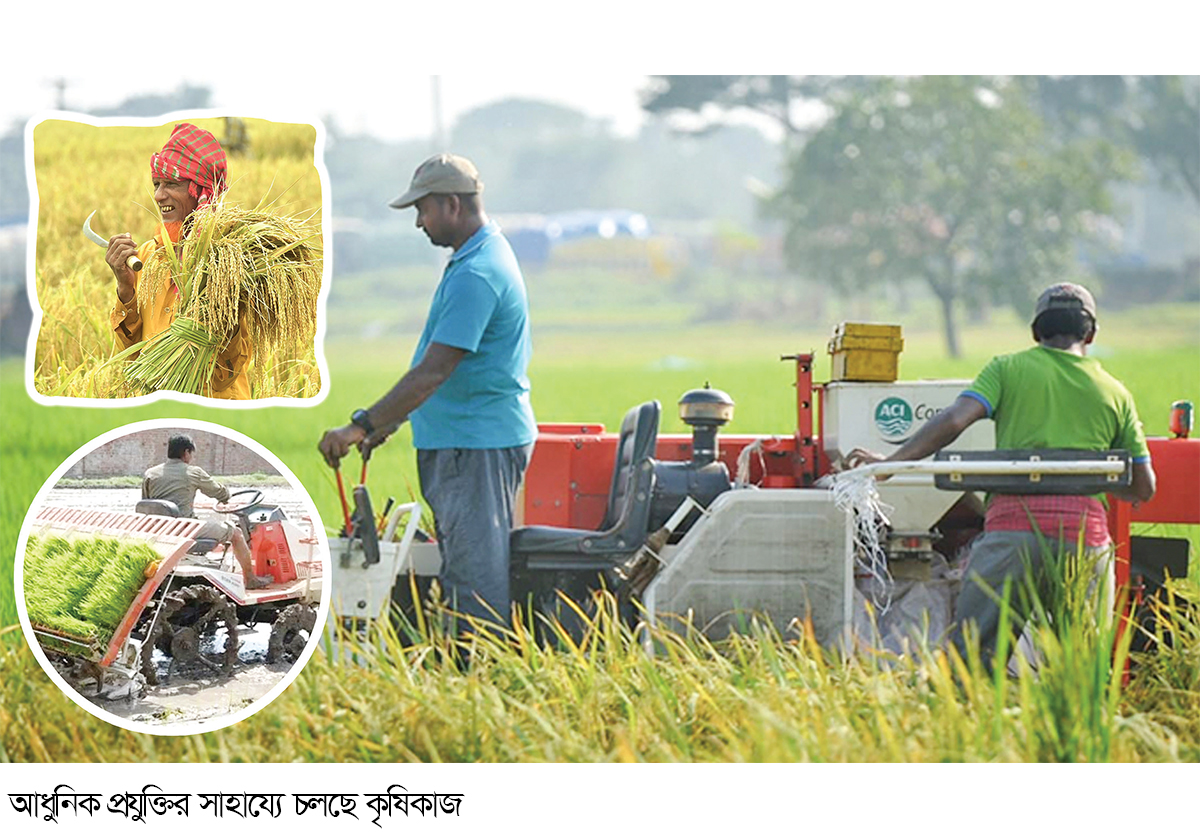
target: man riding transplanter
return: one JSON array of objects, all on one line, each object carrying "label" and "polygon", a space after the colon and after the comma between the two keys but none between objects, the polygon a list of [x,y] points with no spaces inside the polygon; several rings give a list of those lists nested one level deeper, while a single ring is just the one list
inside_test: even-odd
[{"label": "man riding transplanter", "polygon": [[[200,466],[192,464],[195,453],[195,444],[188,435],[176,435],[169,438],[166,461],[145,471],[142,492],[143,499],[166,500],[175,503],[182,518],[194,518],[193,503],[197,490],[220,502],[228,501],[231,495],[229,489],[215,480]],[[212,539],[231,545],[242,572],[246,589],[260,589],[274,581],[274,576],[256,576],[252,570],[252,555],[241,528],[231,517],[216,515],[207,517],[193,537],[197,539]]]}]

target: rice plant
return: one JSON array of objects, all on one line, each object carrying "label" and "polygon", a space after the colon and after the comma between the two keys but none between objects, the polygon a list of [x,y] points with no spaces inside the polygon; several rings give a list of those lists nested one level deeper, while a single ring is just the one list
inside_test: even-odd
[{"label": "rice plant", "polygon": [[[1149,694],[1120,692],[1120,677],[1106,679],[1103,711],[1082,702],[1091,694],[1091,675],[1049,653],[1037,672],[997,679],[978,663],[935,649],[922,656],[843,657],[823,650],[802,633],[780,635],[762,621],[748,620],[749,632],[715,643],[700,635],[629,626],[614,618],[614,603],[601,597],[588,617],[583,638],[552,644],[538,643],[526,618],[505,632],[477,631],[459,640],[444,634],[438,615],[396,630],[384,623],[366,635],[342,633],[336,645],[321,648],[289,690],[245,724],[204,735],[160,738],[129,733],[87,716],[41,676],[22,643],[0,647],[0,685],[8,715],[0,714],[0,753],[12,760],[124,760],[164,761],[479,762],[602,761],[656,762],[827,761],[1018,761],[1101,758],[1116,761],[1170,761],[1200,759],[1200,737]],[[1195,612],[1170,614],[1169,629],[1182,634],[1198,631]],[[1198,700],[1195,690],[1173,701]],[[644,640],[658,651],[648,655]]]},{"label": "rice plant", "polygon": [[147,544],[100,537],[69,539],[52,537],[45,539],[30,538],[27,546],[24,573],[25,600],[30,620],[35,625],[82,639],[103,640],[111,636],[129,609],[136,595],[144,583],[146,571],[162,558]]},{"label": "rice plant", "polygon": [[[171,281],[179,288],[178,314],[169,329],[116,355],[114,361],[137,355],[126,367],[126,379],[145,392],[168,390],[207,395],[220,352],[239,328],[258,352],[278,352],[289,358],[298,358],[314,341],[321,279],[320,234],[301,220],[273,213],[265,200],[249,211],[220,201],[200,206],[189,219],[189,231],[176,254],[174,247],[160,247],[144,267],[137,291],[139,306],[146,309]],[[162,227],[162,240],[169,241],[166,227]]]},{"label": "rice plant", "polygon": [[[165,139],[171,127],[99,127],[59,120],[46,120],[34,128],[33,157],[39,204],[36,249],[36,301],[44,316],[35,349],[34,378],[36,390],[44,395],[106,399],[139,396],[145,387],[125,378],[126,363],[109,364],[114,355],[120,355],[108,316],[117,302],[112,274],[104,261],[104,251],[84,240],[79,229],[92,210],[98,210],[92,226],[103,236],[128,231],[139,243],[159,232],[160,222],[150,190],[149,156]],[[282,219],[302,219],[305,227],[320,230],[321,184],[314,162],[315,129],[311,126],[246,119],[253,142],[254,157],[231,157],[228,204],[255,208]],[[257,345],[249,369],[252,398],[289,397],[312,398],[321,388],[314,341],[272,344],[267,334],[264,346]],[[298,308],[295,299],[280,309],[284,318],[310,319],[303,297]],[[320,235],[305,240],[320,279]],[[195,123],[221,137],[225,127],[222,119],[200,119]]]}]

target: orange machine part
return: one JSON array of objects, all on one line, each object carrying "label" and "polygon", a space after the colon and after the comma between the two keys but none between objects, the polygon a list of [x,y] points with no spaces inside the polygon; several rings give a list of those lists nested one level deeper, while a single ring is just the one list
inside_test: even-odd
[{"label": "orange machine part", "polygon": [[297,578],[295,563],[281,521],[272,521],[260,524],[253,531],[251,541],[252,565],[256,575],[271,575],[277,583],[291,582]]},{"label": "orange machine part", "polygon": [[1110,497],[1108,521],[1110,531],[1116,546],[1115,575],[1119,599],[1129,597],[1130,573],[1130,531],[1132,523],[1200,524],[1200,439],[1175,438],[1148,438],[1147,442],[1156,476],[1156,493],[1151,501],[1136,506]]},{"label": "orange machine part", "polygon": [[[605,432],[603,425],[559,425],[540,425],[533,456],[524,481],[524,524],[589,529],[597,527],[603,519],[610,488],[616,453],[617,434]],[[718,439],[719,448],[718,459],[726,465],[732,478],[737,472],[737,462],[742,450],[761,439],[762,452],[750,458],[750,482],[769,488],[796,487],[796,437],[766,437],[742,435],[720,435]],[[688,433],[658,436],[655,458],[665,461],[691,460],[693,439]]]},{"label": "orange machine part", "polygon": [[1147,442],[1149,447],[1157,485],[1156,494],[1152,500],[1132,510],[1133,522],[1155,523],[1200,524],[1200,439],[1178,438],[1149,438]]}]

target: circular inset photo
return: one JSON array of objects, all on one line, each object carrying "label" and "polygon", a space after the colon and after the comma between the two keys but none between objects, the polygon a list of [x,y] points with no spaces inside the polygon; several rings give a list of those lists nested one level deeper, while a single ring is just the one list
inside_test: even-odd
[{"label": "circular inset photo", "polygon": [[193,420],[159,419],[123,426],[84,445],[48,479],[28,512],[18,543],[15,586],[22,627],[41,666],[70,698],[97,717],[133,731],[174,735],[214,730],[242,720],[270,702],[295,678],[317,645],[328,607],[329,545],[311,497],[287,467],[263,446],[228,428]]}]

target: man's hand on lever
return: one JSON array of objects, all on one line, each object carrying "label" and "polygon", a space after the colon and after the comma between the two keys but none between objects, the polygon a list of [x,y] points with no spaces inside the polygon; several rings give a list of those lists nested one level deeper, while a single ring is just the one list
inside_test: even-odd
[{"label": "man's hand on lever", "polygon": [[349,453],[350,448],[363,442],[367,436],[365,430],[357,425],[352,423],[325,432],[318,446],[322,455],[329,466],[336,469],[341,459]]},{"label": "man's hand on lever", "polygon": [[358,445],[363,461],[366,462],[370,457],[373,450],[387,442],[390,437],[400,426],[401,422],[396,422],[388,426],[376,430],[371,434],[365,437]]}]

